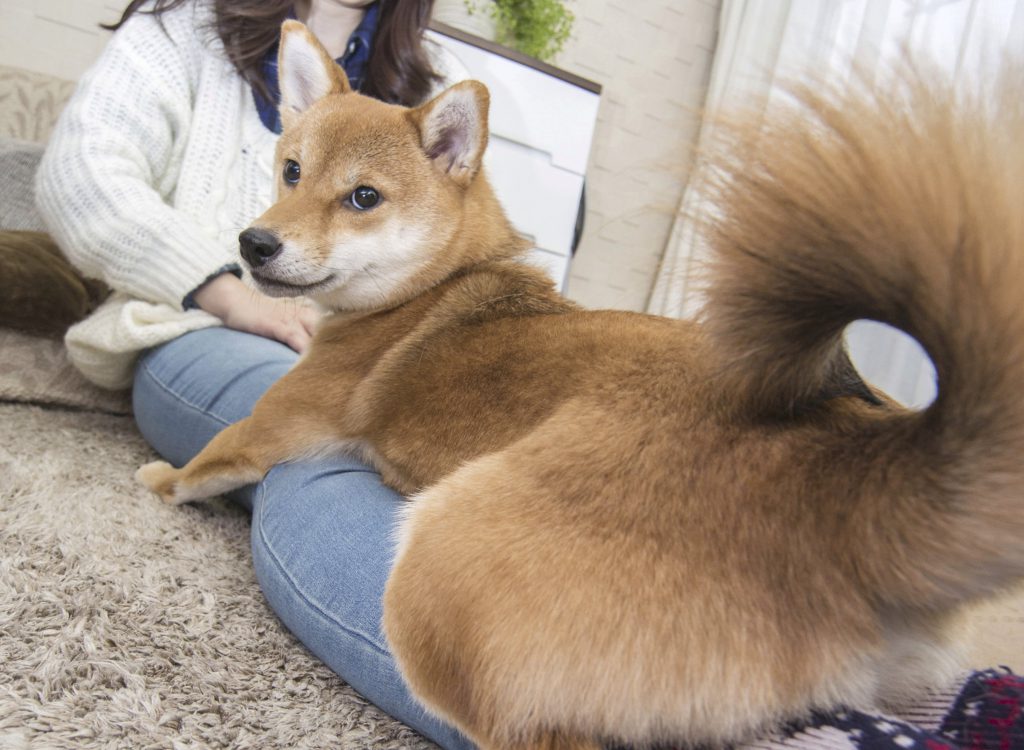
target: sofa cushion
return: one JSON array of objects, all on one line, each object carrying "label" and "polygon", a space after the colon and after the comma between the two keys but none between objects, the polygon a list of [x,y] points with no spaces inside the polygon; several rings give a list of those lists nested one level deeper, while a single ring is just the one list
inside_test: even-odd
[{"label": "sofa cushion", "polygon": [[111,391],[100,388],[87,381],[69,361],[66,348],[61,341],[26,334],[7,328],[0,329],[0,401],[32,403],[66,407],[117,414],[128,414],[132,410],[129,391]]},{"label": "sofa cushion", "polygon": [[0,229],[42,231],[46,228],[35,206],[33,183],[35,174],[44,149],[43,145],[6,137],[0,136]]},{"label": "sofa cushion", "polygon": [[64,105],[75,89],[75,82],[12,66],[0,65],[0,135],[38,143],[45,143],[49,136]]}]

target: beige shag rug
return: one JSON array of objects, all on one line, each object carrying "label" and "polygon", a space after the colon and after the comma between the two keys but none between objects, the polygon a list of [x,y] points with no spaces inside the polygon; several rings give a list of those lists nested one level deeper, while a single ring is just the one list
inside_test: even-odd
[{"label": "beige shag rug", "polygon": [[153,457],[129,417],[3,402],[0,406],[0,748],[260,748],[433,748],[432,744],[367,703],[309,653],[287,632],[264,602],[251,570],[248,514],[226,502],[174,508],[162,506],[132,481],[134,467]]}]

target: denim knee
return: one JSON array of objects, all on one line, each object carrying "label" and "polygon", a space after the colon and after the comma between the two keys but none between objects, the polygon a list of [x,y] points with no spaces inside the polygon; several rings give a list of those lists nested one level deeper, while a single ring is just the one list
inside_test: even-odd
[{"label": "denim knee", "polygon": [[459,732],[428,714],[408,690],[384,638],[381,624],[383,592],[394,556],[394,530],[400,507],[407,501],[381,483],[378,475],[352,458],[340,457],[276,466],[257,490],[253,515],[252,540],[254,567],[265,596],[284,624],[321,660],[372,703],[447,748],[462,750],[473,747]]}]

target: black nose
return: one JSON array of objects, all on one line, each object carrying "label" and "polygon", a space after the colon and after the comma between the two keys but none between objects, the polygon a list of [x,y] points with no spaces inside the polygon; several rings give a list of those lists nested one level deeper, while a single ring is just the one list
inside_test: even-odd
[{"label": "black nose", "polygon": [[280,252],[282,245],[276,236],[270,231],[254,227],[250,227],[242,232],[239,236],[240,250],[242,257],[253,267],[262,266]]}]

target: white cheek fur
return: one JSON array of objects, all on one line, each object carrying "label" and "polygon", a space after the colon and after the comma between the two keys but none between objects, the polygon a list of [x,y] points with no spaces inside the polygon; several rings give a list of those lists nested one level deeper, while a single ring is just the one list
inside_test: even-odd
[{"label": "white cheek fur", "polygon": [[430,245],[427,241],[428,233],[424,226],[412,226],[403,222],[392,222],[381,231],[343,239],[336,243],[325,265],[336,271],[339,279],[348,277],[344,284],[325,296],[324,302],[336,301],[336,306],[350,309],[371,307],[389,300],[394,292],[425,267],[431,260]]}]

